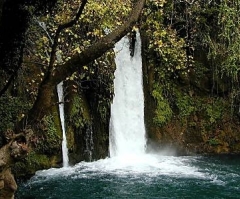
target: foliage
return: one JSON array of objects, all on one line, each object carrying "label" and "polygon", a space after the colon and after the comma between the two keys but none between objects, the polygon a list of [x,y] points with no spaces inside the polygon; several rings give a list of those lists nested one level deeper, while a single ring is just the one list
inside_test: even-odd
[{"label": "foliage", "polygon": [[69,116],[69,121],[71,124],[72,125],[76,127],[76,128],[80,128],[84,127],[85,124],[89,123],[91,119],[89,113],[88,107],[86,103],[84,103],[83,99],[80,98],[80,96],[76,96],[73,98],[71,110]]},{"label": "foliage", "polygon": [[240,68],[240,57],[238,51],[239,53],[240,45],[240,32],[239,28],[240,24],[239,7],[240,1],[238,0],[229,1],[223,0],[219,7],[218,25],[219,25],[221,29],[221,32],[219,32],[218,39],[219,42],[215,45],[219,45],[219,48],[218,48],[216,53],[222,56],[221,71],[222,74],[226,73],[229,77],[231,77],[233,82],[238,82],[238,76]]},{"label": "foliage", "polygon": [[155,117],[154,115],[153,121],[156,125],[161,126],[167,123],[171,118],[173,113],[169,103],[167,99],[165,99],[162,93],[163,92],[161,87],[159,85],[155,85],[155,89],[153,90],[152,95],[156,102]]},{"label": "foliage", "polygon": [[[58,40],[57,59],[57,63],[61,63],[67,61],[74,53],[78,53],[82,52],[85,48],[89,46],[99,38],[105,35],[105,30],[109,30],[118,25],[120,25],[125,16],[128,14],[131,8],[131,4],[129,0],[121,1],[116,2],[112,0],[104,1],[98,1],[90,0],[87,4],[82,15],[76,25],[70,28],[65,29]],[[53,14],[48,13],[47,17],[36,19],[36,23],[32,25],[32,28],[29,32],[29,36],[32,41],[30,42],[35,43],[36,48],[33,49],[36,53],[32,54],[33,58],[36,54],[35,58],[39,62],[44,64],[43,71],[44,71],[49,63],[50,57],[51,46],[53,42],[53,37],[57,28],[59,24],[64,24],[73,19],[76,13],[79,6],[79,1],[76,0],[72,1],[69,0],[64,2],[63,1],[59,2],[58,9],[57,8]],[[36,31],[39,33],[36,35]]]},{"label": "foliage", "polygon": [[[231,102],[233,108],[238,109],[240,101],[239,82],[239,46],[240,42],[239,21],[239,0],[225,1],[194,1],[190,2],[186,0],[158,1],[148,0],[144,16],[146,35],[148,39],[147,45],[148,69],[154,73],[149,81],[154,84],[150,90],[156,102],[156,107],[155,114],[158,113],[160,103],[164,107],[172,107],[172,111],[175,111],[175,105],[181,118],[185,118],[194,114],[204,115],[204,119],[209,122],[209,125],[217,124],[224,116],[224,111],[230,111],[229,107],[224,101]],[[169,92],[168,85],[173,85],[174,89],[170,93],[166,95]],[[161,90],[156,91],[156,83],[160,84]],[[158,121],[168,121],[162,118],[158,117]],[[169,106],[163,103],[163,99],[166,99]],[[154,122],[157,121],[155,116]]]},{"label": "foliage", "polygon": [[226,113],[226,106],[223,101],[224,100],[219,99],[215,99],[217,100],[212,101],[212,104],[208,104],[205,106],[205,110],[210,123],[212,124],[217,122],[217,121],[221,119],[224,113],[225,111]]},{"label": "foliage", "polygon": [[24,115],[27,110],[28,110],[29,106],[22,98],[17,97],[13,97],[5,95],[0,98],[0,116],[1,120],[0,125],[0,132],[4,132],[8,129],[14,128],[13,127]]},{"label": "foliage", "polygon": [[37,152],[31,151],[25,159],[14,164],[14,165],[12,169],[14,174],[19,177],[27,177],[24,175],[28,174],[32,175],[33,174],[38,170],[42,169],[46,169],[50,167],[51,165],[51,163],[46,155],[35,153]]},{"label": "foliage", "polygon": [[189,116],[197,110],[197,108],[194,103],[196,99],[194,101],[193,97],[192,97],[187,94],[183,92],[176,92],[177,96],[176,100],[176,104],[179,110],[179,116],[182,117],[187,117]]},{"label": "foliage", "polygon": [[209,145],[214,146],[216,146],[220,144],[219,140],[218,140],[214,138],[208,140]]},{"label": "foliage", "polygon": [[50,116],[45,115],[41,122],[40,129],[39,128],[40,132],[39,133],[41,134],[37,139],[36,151],[38,152],[42,152],[46,154],[55,154],[59,151],[61,143],[61,139],[59,135],[58,134],[57,129],[56,129],[53,116],[49,115]]},{"label": "foliage", "polygon": [[[130,0],[104,0],[106,1],[98,0],[90,0],[88,3],[86,11],[82,18],[83,20],[89,22],[93,22],[90,20],[98,21],[101,29],[103,30],[107,29],[111,30],[115,27],[123,23],[127,15],[131,9],[132,4]],[[99,35],[99,31],[95,28],[94,30],[91,34],[95,35]]]},{"label": "foliage", "polygon": [[159,1],[149,0],[147,3],[146,9],[143,17],[145,21],[144,25],[144,29],[146,29],[146,35],[148,39],[148,44],[147,48],[149,64],[148,69],[153,68],[154,75],[152,80],[150,80],[153,85],[152,88],[151,93],[156,103],[155,115],[152,121],[157,125],[162,126],[168,122],[169,122],[173,114],[173,110],[172,103],[174,100],[172,99],[173,95],[173,91],[170,85],[173,85],[176,80],[182,75],[186,75],[188,71],[186,48],[187,43],[185,39],[180,37],[177,31],[173,25],[165,23],[168,14],[168,10],[171,8],[172,4],[167,1],[163,0]]},{"label": "foliage", "polygon": [[[113,63],[114,54],[112,52],[108,52],[100,58],[89,64],[88,66],[84,66],[84,69],[82,73],[77,75],[73,74],[69,79],[74,81],[77,89],[74,91],[78,93],[78,96],[75,95],[73,101],[69,118],[70,123],[74,124],[77,128],[79,127],[83,127],[85,124],[90,122],[91,118],[89,111],[89,104],[94,104],[102,120],[105,121],[109,116],[108,112],[109,108],[113,95],[113,83],[115,66]],[[82,93],[83,95],[79,94]],[[85,97],[82,96],[85,95]],[[88,100],[88,102],[85,101]]]},{"label": "foliage", "polygon": [[[63,30],[58,38],[57,45],[56,59],[54,66],[58,64],[62,64],[70,59],[75,54],[80,53],[93,44],[97,40],[105,35],[107,31],[111,30],[115,27],[120,26],[131,9],[132,4],[130,0],[119,1],[111,0],[100,1],[98,0],[90,0],[86,5],[80,18],[74,26]],[[42,17],[35,18],[28,32],[28,39],[25,51],[24,64],[23,68],[27,75],[28,71],[35,76],[30,76],[31,78],[25,80],[28,86],[27,91],[33,98],[36,96],[39,84],[44,78],[49,67],[50,58],[54,37],[59,24],[63,24],[68,22],[74,18],[81,2],[77,0],[68,0],[66,1],[58,1],[57,7],[53,11],[48,13],[46,17]],[[75,72],[75,78],[80,78],[79,80],[83,78],[83,76],[90,79],[93,75],[89,73],[94,73],[97,69],[86,66],[88,70],[85,70],[80,76]],[[108,74],[112,71],[107,56],[113,52],[107,52],[105,58],[106,59],[100,61],[105,65],[100,69]],[[100,81],[105,81],[102,77]],[[94,67],[98,65],[98,62]]]},{"label": "foliage", "polygon": [[171,25],[165,25],[164,22],[164,9],[165,11],[164,4],[167,2],[164,0],[160,1],[148,1],[147,8],[145,12],[146,21],[144,27],[145,25],[147,37],[149,38],[148,51],[153,54],[154,54],[155,58],[158,63],[158,67],[155,68],[156,72],[158,75],[157,79],[168,78],[173,75],[176,76],[178,72],[185,73],[186,71],[186,61],[185,42],[183,38],[178,37],[176,30],[171,27]]},{"label": "foliage", "polygon": [[92,79],[96,80],[92,83],[94,84],[92,88],[94,89],[94,98],[97,105],[97,110],[100,116],[103,121],[107,121],[107,118],[109,118],[109,109],[111,102],[113,98],[114,90],[113,85],[115,66],[114,57],[114,53],[112,52],[108,52],[89,66],[95,70]]},{"label": "foliage", "polygon": [[44,168],[41,166],[43,166],[43,164],[46,169],[49,164],[49,160],[46,155],[36,154],[35,152],[31,152],[27,157],[26,159],[28,166],[32,167],[33,169],[34,167],[34,171],[35,170],[39,168]]}]

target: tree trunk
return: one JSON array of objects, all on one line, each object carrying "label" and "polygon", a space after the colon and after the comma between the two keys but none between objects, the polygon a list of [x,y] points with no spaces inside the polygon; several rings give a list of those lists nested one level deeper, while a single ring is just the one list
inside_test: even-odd
[{"label": "tree trunk", "polygon": [[33,106],[28,115],[28,121],[30,122],[30,126],[31,125],[35,124],[32,122],[35,122],[39,121],[46,115],[50,112],[52,106],[56,105],[57,102],[54,103],[54,92],[56,92],[56,86],[50,83],[52,82],[49,81],[45,81],[40,85],[39,90],[39,92],[36,100]]}]

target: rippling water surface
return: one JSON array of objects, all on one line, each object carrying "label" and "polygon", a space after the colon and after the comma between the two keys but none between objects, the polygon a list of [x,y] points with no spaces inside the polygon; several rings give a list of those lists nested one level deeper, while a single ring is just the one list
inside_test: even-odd
[{"label": "rippling water surface", "polygon": [[37,172],[37,174],[27,182],[20,185],[17,194],[17,198],[22,199],[66,199],[95,198],[105,198],[109,199],[120,198],[131,198],[135,199],[148,198],[221,198],[240,198],[240,157],[232,156],[191,157],[187,156],[181,157],[150,155],[146,155],[140,158],[132,157],[126,157],[111,158],[89,163],[83,162],[72,167],[57,169],[51,169]]}]

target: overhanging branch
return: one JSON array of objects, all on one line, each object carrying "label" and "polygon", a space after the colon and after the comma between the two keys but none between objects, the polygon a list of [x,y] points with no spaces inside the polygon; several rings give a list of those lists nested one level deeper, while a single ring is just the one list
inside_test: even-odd
[{"label": "overhanging branch", "polygon": [[[77,71],[81,71],[83,67],[101,56],[106,52],[112,48],[113,48],[115,43],[117,42],[130,31],[133,25],[135,25],[139,18],[142,10],[145,4],[145,0],[138,0],[132,10],[129,16],[127,21],[121,26],[117,28],[94,44],[90,47],[79,54],[75,54],[70,60],[65,63],[61,65],[56,66],[56,70],[55,70],[46,78],[44,80],[40,86],[37,98],[35,102],[28,115],[29,121],[34,122],[34,120],[38,120],[42,118],[52,105],[52,94],[57,84],[63,80],[70,76]],[[21,123],[20,126],[21,129]]]},{"label": "overhanging branch", "polygon": [[145,4],[145,0],[140,0],[136,2],[128,19],[124,24],[117,28],[94,44],[90,47],[79,54],[75,54],[71,59],[62,65],[57,65],[57,69],[53,75],[54,75],[51,80],[53,82],[56,84],[60,82],[64,79],[66,78],[76,71],[81,70],[81,67],[100,57],[101,55],[110,49],[113,48],[115,43],[117,42],[124,36],[129,32],[132,27],[138,20],[141,14],[143,8]]},{"label": "overhanging branch", "polygon": [[87,2],[87,0],[82,0],[82,2],[75,17],[75,18],[68,22],[63,24],[60,24],[57,29],[55,35],[53,43],[51,52],[49,65],[48,72],[47,76],[50,75],[53,69],[55,60],[56,60],[56,53],[58,45],[58,40],[60,36],[60,33],[65,29],[71,27],[76,24],[80,17],[82,13]]}]

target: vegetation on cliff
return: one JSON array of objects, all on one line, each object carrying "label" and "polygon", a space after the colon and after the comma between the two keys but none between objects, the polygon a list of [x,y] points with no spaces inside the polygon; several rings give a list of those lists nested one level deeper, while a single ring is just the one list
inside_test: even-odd
[{"label": "vegetation on cliff", "polygon": [[239,72],[239,22],[235,20],[239,18],[239,1],[189,1],[165,1],[161,3],[157,1],[151,3],[146,16],[146,21],[144,29],[146,33],[145,50],[147,51],[145,61],[144,71],[145,75],[146,105],[146,125],[149,130],[149,142],[156,142],[158,146],[172,145],[178,148],[180,153],[190,153],[194,152],[201,153],[239,153],[239,101],[238,70]]}]

